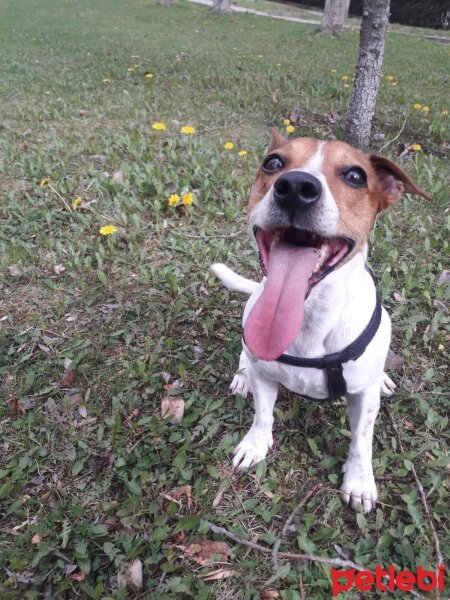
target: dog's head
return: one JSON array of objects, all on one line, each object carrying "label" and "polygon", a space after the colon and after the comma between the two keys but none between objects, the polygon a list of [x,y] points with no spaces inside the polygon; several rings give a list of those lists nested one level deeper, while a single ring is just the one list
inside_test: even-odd
[{"label": "dog's head", "polygon": [[[249,199],[249,223],[259,248],[263,272],[267,275],[265,290],[258,301],[259,309],[249,315],[244,333],[247,344],[256,355],[266,360],[275,360],[296,337],[303,315],[303,303],[311,288],[331,272],[350,260],[365,247],[377,214],[398,201],[405,191],[430,199],[395,163],[383,157],[365,153],[343,142],[337,141],[324,142],[311,138],[286,139],[273,129],[267,153],[257,174]],[[253,342],[252,332],[265,327],[267,338],[262,344]],[[280,338],[280,343],[273,343],[274,338]]]}]

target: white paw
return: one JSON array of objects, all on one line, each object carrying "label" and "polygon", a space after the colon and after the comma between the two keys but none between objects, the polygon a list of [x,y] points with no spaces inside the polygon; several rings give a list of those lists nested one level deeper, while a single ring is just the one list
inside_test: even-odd
[{"label": "white paw", "polygon": [[234,451],[233,466],[234,469],[245,469],[264,460],[269,450],[273,444],[273,438],[270,430],[258,428],[253,429],[251,428],[244,438],[238,445]]},{"label": "white paw", "polygon": [[383,376],[381,384],[381,392],[383,395],[390,396],[394,394],[396,390],[397,387],[393,380],[385,373],[383,373]]},{"label": "white paw", "polygon": [[244,398],[246,398],[250,389],[250,385],[246,376],[243,372],[239,373],[238,371],[234,376],[229,388],[231,393],[236,395],[237,394],[241,395]]},{"label": "white paw", "polygon": [[357,509],[361,504],[365,513],[371,512],[375,507],[378,496],[377,490],[372,470],[355,469],[348,460],[344,465],[342,469],[344,473],[344,479],[340,490],[341,500],[346,504],[350,503],[353,509]]}]

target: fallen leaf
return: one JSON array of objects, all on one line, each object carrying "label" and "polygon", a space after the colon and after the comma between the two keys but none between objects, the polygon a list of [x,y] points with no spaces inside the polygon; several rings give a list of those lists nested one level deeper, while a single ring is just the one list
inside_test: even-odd
[{"label": "fallen leaf", "polygon": [[184,411],[185,403],[183,399],[178,397],[167,396],[162,399],[161,404],[161,415],[163,419],[169,419],[172,424],[180,423],[184,415]]},{"label": "fallen leaf", "polygon": [[402,295],[399,293],[398,292],[394,292],[393,295],[395,300],[399,303],[403,303],[407,302],[407,298]]},{"label": "fallen leaf", "polygon": [[80,582],[84,581],[86,577],[86,574],[82,571],[77,572],[79,573],[74,573],[70,575],[70,579],[75,581]]},{"label": "fallen leaf", "polygon": [[53,269],[56,275],[59,275],[63,273],[66,269],[62,264],[56,264],[58,265],[54,265]]},{"label": "fallen leaf", "polygon": [[280,598],[280,593],[276,590],[264,590],[262,594],[261,598],[265,600],[270,600],[278,598]]},{"label": "fallen leaf", "polygon": [[433,306],[439,310],[441,310],[444,312],[442,313],[448,314],[448,312],[449,312],[447,307],[442,301],[438,300],[434,299],[436,300],[433,300]]},{"label": "fallen leaf", "polygon": [[72,359],[66,357],[64,360],[64,367],[67,371],[70,367],[70,366],[72,363],[73,362]]},{"label": "fallen leaf", "polygon": [[8,266],[8,271],[10,275],[14,277],[18,277],[22,275],[22,272],[20,268],[15,264]]},{"label": "fallen leaf", "polygon": [[35,408],[34,404],[30,400],[24,399],[20,400],[20,399],[16,397],[12,397],[8,399],[7,398],[6,402],[10,407],[13,411],[23,414],[25,414]]},{"label": "fallen leaf", "polygon": [[60,387],[67,387],[71,386],[75,379],[76,373],[74,369],[70,369],[63,378],[60,383]]},{"label": "fallen leaf", "polygon": [[115,183],[122,183],[123,181],[123,175],[122,171],[119,170],[115,172],[112,177],[112,181]]},{"label": "fallen leaf", "polygon": [[167,182],[164,187],[166,193],[171,194],[173,194],[177,192],[178,188],[178,186],[176,182],[172,181],[168,182]]},{"label": "fallen leaf", "polygon": [[385,370],[397,370],[401,368],[404,364],[405,360],[402,356],[398,355],[391,351],[389,351],[386,359],[385,366]]},{"label": "fallen leaf", "polygon": [[143,580],[142,563],[140,559],[136,559],[124,565],[123,565],[118,574],[118,583],[119,587],[126,588],[132,591],[137,592],[142,591],[143,584]]},{"label": "fallen leaf", "polygon": [[90,156],[89,155],[89,160],[103,165],[104,163],[105,165],[107,161],[107,157],[103,155],[95,154]]},{"label": "fallen leaf", "polygon": [[209,564],[217,562],[222,562],[220,563],[228,562],[228,558],[231,554],[231,547],[226,542],[207,540],[200,540],[187,546],[176,546],[180,549],[187,555],[191,557],[194,561],[201,565]]},{"label": "fallen leaf", "polygon": [[39,534],[35,534],[31,539],[31,544],[39,544],[42,540],[42,536]]},{"label": "fallen leaf", "polygon": [[189,485],[184,485],[173,489],[169,493],[169,494],[173,500],[178,501],[184,496],[186,496],[187,502],[187,507],[191,509],[192,503],[192,487]]},{"label": "fallen leaf", "polygon": [[83,397],[81,393],[77,392],[74,393],[69,395],[70,407],[70,408],[74,408],[83,402]]},{"label": "fallen leaf", "polygon": [[212,571],[208,573],[198,575],[199,579],[205,582],[220,580],[235,575],[234,571],[230,569],[217,569],[219,570]]},{"label": "fallen leaf", "polygon": [[442,272],[437,280],[437,284],[439,285],[443,285],[450,284],[450,270],[447,270],[447,269]]},{"label": "fallen leaf", "polygon": [[86,419],[87,417],[87,410],[85,406],[83,405],[78,407],[78,412],[82,418]]}]

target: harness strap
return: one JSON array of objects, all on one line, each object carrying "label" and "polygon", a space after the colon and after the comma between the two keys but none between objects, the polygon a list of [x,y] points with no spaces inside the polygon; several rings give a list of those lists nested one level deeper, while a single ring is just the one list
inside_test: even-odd
[{"label": "harness strap", "polygon": [[322,369],[326,370],[329,396],[328,400],[334,400],[346,394],[347,388],[343,372],[343,364],[351,360],[355,360],[361,356],[374,337],[381,322],[382,310],[381,299],[377,291],[375,308],[368,324],[360,335],[349,345],[340,352],[332,353],[319,358],[304,358],[283,354],[275,360],[279,362],[293,366]]}]

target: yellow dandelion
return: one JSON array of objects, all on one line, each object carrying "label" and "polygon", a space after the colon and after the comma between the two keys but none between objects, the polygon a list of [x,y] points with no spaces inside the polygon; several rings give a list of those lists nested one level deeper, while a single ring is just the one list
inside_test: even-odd
[{"label": "yellow dandelion", "polygon": [[152,125],[152,129],[159,131],[163,131],[167,129],[167,127],[164,123],[160,122],[154,122]]},{"label": "yellow dandelion", "polygon": [[286,126],[290,125],[291,123],[290,119],[286,118],[283,121],[283,125]]},{"label": "yellow dandelion", "polygon": [[393,75],[388,75],[386,78],[386,80],[390,82],[393,81],[395,80],[393,79],[395,79]]},{"label": "yellow dandelion", "polygon": [[264,55],[260,54],[259,53],[258,58],[263,58],[263,56]]},{"label": "yellow dandelion", "polygon": [[276,65],[277,67],[281,67],[283,65],[281,63],[277,63]]},{"label": "yellow dandelion", "polygon": [[134,72],[135,68],[134,67],[130,67],[126,70],[129,72]]},{"label": "yellow dandelion", "polygon": [[331,73],[334,74],[338,73],[337,72],[337,70],[335,69],[331,69]]},{"label": "yellow dandelion", "polygon": [[193,202],[194,198],[192,193],[187,193],[182,196],[182,201],[185,207],[186,206],[191,206]]},{"label": "yellow dandelion", "polygon": [[441,111],[443,112],[441,113],[443,117],[448,117],[449,113],[449,111],[447,110],[443,110],[445,111]]},{"label": "yellow dandelion", "polygon": [[234,146],[234,143],[232,142],[227,142],[223,144],[225,149],[230,151],[233,150]]},{"label": "yellow dandelion", "polygon": [[398,81],[392,81],[390,82],[392,86],[396,86],[398,83]]},{"label": "yellow dandelion", "polygon": [[423,105],[422,110],[426,115],[429,111],[431,109],[427,106],[424,106]]},{"label": "yellow dandelion", "polygon": [[111,79],[107,78],[103,78],[105,79],[102,79],[102,83],[111,83]]},{"label": "yellow dandelion", "polygon": [[100,226],[99,232],[102,236],[106,236],[114,234],[117,232],[117,227],[114,225],[105,225],[101,227]]},{"label": "yellow dandelion", "polygon": [[414,151],[414,152],[418,152],[422,150],[422,148],[420,144],[416,143],[412,144],[411,143],[410,149]]},{"label": "yellow dandelion", "polygon": [[295,127],[292,125],[288,125],[286,128],[286,132],[289,134],[295,132]]},{"label": "yellow dandelion", "polygon": [[135,64],[134,67],[134,69],[138,69],[143,65],[141,64]]},{"label": "yellow dandelion", "polygon": [[172,207],[176,205],[180,202],[180,198],[178,194],[171,194],[168,199],[168,204],[171,208]]},{"label": "yellow dandelion", "polygon": [[413,106],[413,109],[416,110],[420,110],[422,107],[423,106],[419,103],[415,103]]},{"label": "yellow dandelion", "polygon": [[78,196],[73,200],[72,205],[73,210],[76,210],[82,202],[82,200],[80,196]]},{"label": "yellow dandelion", "polygon": [[346,83],[344,83],[343,86],[346,90],[347,89],[350,87],[350,84]]},{"label": "yellow dandelion", "polygon": [[344,81],[348,81],[349,80],[349,76],[348,75],[344,75],[340,78]]},{"label": "yellow dandelion", "polygon": [[188,125],[181,127],[181,133],[185,135],[190,135],[196,133],[196,129],[192,126]]},{"label": "yellow dandelion", "polygon": [[151,79],[155,76],[151,73],[146,73],[145,76],[146,79]]},{"label": "yellow dandelion", "polygon": [[39,186],[42,188],[49,184],[50,181],[50,177],[45,177],[41,179],[39,183]]},{"label": "yellow dandelion", "polygon": [[240,157],[244,157],[246,156],[248,152],[245,150],[240,150],[238,153],[238,154]]}]

